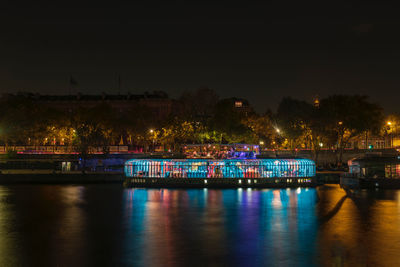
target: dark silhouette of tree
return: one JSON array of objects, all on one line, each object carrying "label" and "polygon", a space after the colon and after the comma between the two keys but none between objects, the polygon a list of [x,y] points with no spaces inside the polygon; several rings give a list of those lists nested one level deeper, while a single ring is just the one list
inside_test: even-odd
[{"label": "dark silhouette of tree", "polygon": [[320,111],[323,115],[325,122],[336,137],[336,142],[338,150],[338,164],[342,164],[342,156],[344,150],[351,138],[362,134],[366,132],[378,133],[381,128],[384,121],[383,113],[382,109],[379,105],[369,102],[368,97],[357,95],[352,96],[344,95],[334,95],[321,100],[320,105]]},{"label": "dark silhouette of tree", "polygon": [[32,100],[22,97],[16,96],[1,104],[0,111],[0,137],[6,146],[7,147],[11,144],[15,145],[20,144],[26,144],[30,142],[36,144],[41,144],[45,139],[49,132],[49,125],[55,124],[56,118],[55,113],[54,113],[46,107],[37,105]]},{"label": "dark silhouette of tree", "polygon": [[80,154],[83,159],[85,159],[89,153],[92,147],[103,147],[103,151],[106,152],[105,149],[111,142],[113,135],[113,125],[115,114],[113,110],[109,105],[103,104],[90,108],[80,108],[74,112],[71,125],[73,127],[74,133],[73,145]]},{"label": "dark silhouette of tree", "polygon": [[312,117],[313,109],[314,107],[309,103],[289,97],[283,98],[278,107],[276,116],[277,120],[277,131],[278,131],[287,138],[290,144],[290,148],[293,149],[297,148],[303,140],[302,141],[302,137],[306,134],[307,130],[307,125]]},{"label": "dark silhouette of tree", "polygon": [[247,100],[243,99],[231,98],[223,99],[218,102],[215,107],[210,127],[220,135],[220,143],[236,143],[249,141],[252,137],[251,130],[243,123],[245,118],[253,113],[250,108],[250,112],[239,109],[235,107],[235,102],[240,101],[246,106],[248,106]]}]

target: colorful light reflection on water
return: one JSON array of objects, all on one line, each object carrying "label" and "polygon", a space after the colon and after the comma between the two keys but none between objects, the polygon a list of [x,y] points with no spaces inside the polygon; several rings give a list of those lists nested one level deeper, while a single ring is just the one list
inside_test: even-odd
[{"label": "colorful light reflection on water", "polygon": [[400,191],[362,191],[356,197],[348,195],[337,186],[325,186],[314,189],[301,188],[295,189],[270,189],[266,190],[244,189],[215,190],[211,189],[175,190],[159,189],[126,189],[119,185],[98,185],[78,186],[23,185],[17,186],[0,186],[0,266],[185,266],[192,265],[257,266],[261,265],[284,266],[348,265],[399,266],[400,235]]}]

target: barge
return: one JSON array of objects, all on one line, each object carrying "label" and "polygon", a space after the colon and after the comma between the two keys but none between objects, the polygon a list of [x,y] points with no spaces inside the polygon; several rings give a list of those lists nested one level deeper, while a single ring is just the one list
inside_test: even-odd
[{"label": "barge", "polygon": [[390,189],[400,189],[400,156],[392,156],[366,155],[368,156],[353,159],[348,162],[349,172],[344,174],[340,178],[340,183],[341,187],[351,189],[371,189],[375,188]]},{"label": "barge", "polygon": [[316,173],[315,163],[311,160],[307,159],[205,159],[133,159],[126,162],[124,168],[126,178],[124,184],[129,187],[163,187],[212,188],[258,188],[291,187],[314,187],[317,185],[315,173]]}]

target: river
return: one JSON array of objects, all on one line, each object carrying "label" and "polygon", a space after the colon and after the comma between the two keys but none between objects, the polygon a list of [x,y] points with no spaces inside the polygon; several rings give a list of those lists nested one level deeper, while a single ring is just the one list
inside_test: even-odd
[{"label": "river", "polygon": [[342,266],[400,266],[400,191],[362,191],[350,196],[337,185],[328,185],[313,189],[267,189],[263,190],[237,189],[216,190],[208,189],[173,190],[169,189],[128,189],[116,184],[100,184],[96,185],[0,185],[0,266],[242,266]]}]

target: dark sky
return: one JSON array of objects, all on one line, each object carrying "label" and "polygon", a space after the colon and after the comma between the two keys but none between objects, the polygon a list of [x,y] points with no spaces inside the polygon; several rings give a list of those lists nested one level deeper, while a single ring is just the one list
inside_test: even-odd
[{"label": "dark sky", "polygon": [[71,1],[55,1],[45,5],[35,1],[30,4],[16,4],[12,1],[1,1],[0,12],[0,92],[30,91],[44,93],[64,94],[68,92],[70,74],[79,82],[78,90],[84,93],[117,92],[117,76],[121,74],[122,86],[121,92],[141,93],[145,91],[164,90],[173,97],[179,96],[183,91],[205,86],[215,89],[221,97],[236,96],[248,98],[260,113],[268,108],[275,109],[282,96],[291,96],[311,101],[316,94],[322,97],[335,93],[356,94],[369,94],[372,100],[382,104],[388,112],[399,111],[400,85],[400,17],[393,3],[367,2],[360,4],[340,4],[333,1],[319,5],[307,5],[302,1],[295,5],[290,1],[275,1],[271,3],[252,1],[214,3],[205,1],[132,1],[85,5]]}]

